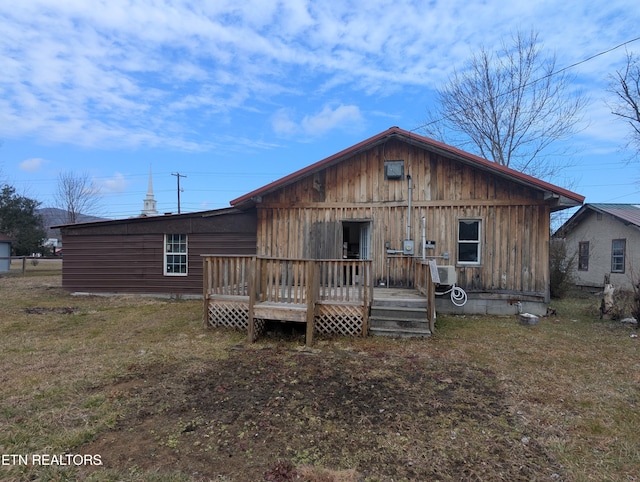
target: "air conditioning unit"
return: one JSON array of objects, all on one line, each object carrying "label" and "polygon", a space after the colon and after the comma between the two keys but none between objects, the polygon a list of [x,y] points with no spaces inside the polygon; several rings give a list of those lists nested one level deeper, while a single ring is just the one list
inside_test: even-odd
[{"label": "air conditioning unit", "polygon": [[437,267],[438,273],[440,280],[440,285],[449,285],[451,286],[456,284],[457,280],[457,274],[454,266],[446,265]]}]

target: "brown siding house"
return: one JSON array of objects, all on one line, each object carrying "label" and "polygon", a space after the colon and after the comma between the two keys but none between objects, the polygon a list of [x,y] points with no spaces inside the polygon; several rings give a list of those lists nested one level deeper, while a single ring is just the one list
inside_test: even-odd
[{"label": "brown siding house", "polygon": [[63,271],[63,288],[76,292],[101,293],[127,293],[201,296],[203,284],[203,254],[247,255],[256,254],[256,223],[255,210],[240,211],[232,208],[219,210],[184,214],[134,218],[60,226],[64,244]]}]

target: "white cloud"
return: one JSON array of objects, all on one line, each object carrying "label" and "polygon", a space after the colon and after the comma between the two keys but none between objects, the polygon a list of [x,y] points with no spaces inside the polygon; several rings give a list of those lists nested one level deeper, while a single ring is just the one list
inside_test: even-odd
[{"label": "white cloud", "polygon": [[305,116],[302,121],[301,126],[306,135],[319,136],[331,130],[339,128],[345,128],[351,130],[359,130],[362,125],[363,120],[359,108],[352,105],[340,105],[334,108],[330,106],[325,106],[322,111],[315,115],[311,116]]},{"label": "white cloud", "polygon": [[306,115],[298,122],[293,119],[295,112],[290,109],[279,109],[271,119],[274,132],[280,135],[289,136],[302,134],[306,137],[320,137],[330,131],[337,129],[346,129],[350,131],[359,131],[363,126],[363,119],[359,107],[352,105],[336,105],[338,106],[325,105],[321,111],[312,115]]},{"label": "white cloud", "polygon": [[96,180],[94,180],[94,183],[98,189],[99,192],[104,194],[109,193],[120,193],[124,192],[129,184],[129,181],[126,180],[124,175],[120,173],[115,173],[111,178]]},{"label": "white cloud", "polygon": [[[610,0],[605,3],[570,0],[491,2],[479,0],[424,1],[416,0],[370,0],[364,8],[361,1],[332,2],[307,0],[281,2],[218,0],[193,4],[176,0],[112,0],[108,2],[25,0],[0,3],[0,71],[0,134],[7,139],[35,135],[43,140],[90,146],[158,146],[194,150],[210,148],[209,133],[239,112],[271,117],[275,132],[315,134],[362,121],[357,105],[412,88],[432,89],[441,85],[453,68],[462,68],[470,53],[481,44],[492,50],[515,29],[537,28],[546,47],[558,52],[558,66],[566,66],[632,38],[640,18],[632,0]],[[614,52],[576,70],[588,82],[615,67],[623,52]],[[279,111],[285,93],[294,101],[302,99],[312,112],[328,102],[336,102],[338,107],[324,107],[320,113],[303,112],[299,106]],[[302,120],[294,121],[294,110]]]},{"label": "white cloud", "polygon": [[39,158],[31,158],[23,161],[19,164],[19,168],[24,171],[31,172],[31,173],[39,171],[43,166],[45,164],[49,162],[45,159]]},{"label": "white cloud", "polygon": [[297,123],[291,119],[292,113],[290,109],[283,109],[278,110],[273,116],[271,121],[274,132],[280,135],[292,135],[296,133],[299,129]]}]

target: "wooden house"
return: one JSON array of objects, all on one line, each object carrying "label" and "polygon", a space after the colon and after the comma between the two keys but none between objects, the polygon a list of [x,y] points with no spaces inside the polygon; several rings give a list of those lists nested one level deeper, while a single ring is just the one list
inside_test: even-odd
[{"label": "wooden house", "polygon": [[[269,318],[307,323],[310,333],[368,334],[374,319],[388,318],[385,296],[391,295],[391,288],[414,289],[421,294],[433,296],[434,281],[439,281],[435,303],[402,298],[403,306],[415,302],[420,317],[427,319],[425,333],[432,329],[435,310],[442,312],[508,314],[523,310],[536,314],[544,313],[549,297],[549,244],[551,212],[583,204],[583,196],[417,134],[394,127],[232,201],[229,209],[205,212],[61,226],[64,245],[63,286],[71,291],[194,295],[204,297],[204,317],[208,324],[247,328],[252,338]],[[452,295],[464,293],[461,303]]]},{"label": "wooden house", "polygon": [[[394,127],[338,153],[231,201],[231,205],[238,210],[255,210],[257,214],[257,258],[266,260],[343,260],[339,268],[316,266],[315,270],[349,272],[341,281],[353,288],[359,283],[379,289],[424,287],[422,267],[429,260],[436,260],[441,278],[439,292],[447,292],[452,285],[462,288],[468,297],[464,306],[456,306],[448,296],[438,297],[437,311],[505,314],[524,309],[532,313],[544,313],[549,299],[549,259],[550,213],[583,204],[583,196],[419,135]],[[215,295],[224,293],[219,277],[205,275],[205,297],[209,320],[226,317],[230,311],[217,312]],[[359,333],[367,331],[367,305],[359,315],[334,312],[332,316],[352,317]],[[210,269],[222,274],[220,260],[212,258]],[[265,297],[265,284],[274,274],[268,274],[258,289]],[[358,298],[357,303],[364,305],[372,302],[373,295],[366,299]],[[293,267],[282,265],[275,272],[290,272]],[[319,280],[321,286],[332,285],[325,279]],[[239,291],[238,296],[259,295]],[[329,300],[332,296],[326,295],[319,300]],[[228,295],[233,296],[227,282]],[[346,264],[358,261],[365,264]]]},{"label": "wooden house", "polygon": [[98,293],[129,293],[202,297],[203,282],[202,254],[255,254],[256,238],[256,219],[254,210],[240,210],[226,209],[185,214],[133,218],[58,226],[61,230],[64,246],[63,269],[63,288],[75,292]]},{"label": "wooden house", "polygon": [[553,237],[564,241],[567,253],[575,258],[575,266],[573,273],[576,285],[582,288],[602,290],[606,277],[615,288],[632,291],[633,287],[632,283],[640,281],[640,206],[629,204],[585,204],[568,220],[561,227]]}]

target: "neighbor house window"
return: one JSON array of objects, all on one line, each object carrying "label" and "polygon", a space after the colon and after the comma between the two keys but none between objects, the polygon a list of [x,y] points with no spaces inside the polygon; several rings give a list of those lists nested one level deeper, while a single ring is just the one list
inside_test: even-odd
[{"label": "neighbor house window", "polygon": [[480,256],[481,224],[480,220],[459,220],[458,235],[458,264],[480,264]]},{"label": "neighbor house window", "polygon": [[620,273],[625,273],[625,257],[626,239],[614,239],[612,243],[611,272]]},{"label": "neighbor house window", "polygon": [[589,242],[579,242],[578,265],[578,270],[584,271],[588,271],[589,265]]},{"label": "neighbor house window", "polygon": [[166,234],[165,237],[164,270],[164,274],[170,276],[186,276],[188,264],[187,261],[187,234]]}]

